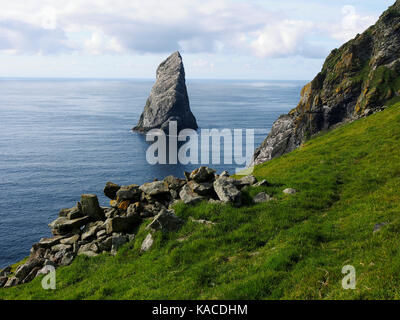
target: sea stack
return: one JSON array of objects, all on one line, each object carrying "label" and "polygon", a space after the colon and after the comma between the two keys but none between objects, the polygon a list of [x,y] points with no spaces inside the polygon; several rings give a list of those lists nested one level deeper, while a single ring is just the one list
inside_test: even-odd
[{"label": "sea stack", "polygon": [[169,123],[176,120],[178,131],[188,128],[196,130],[198,128],[196,120],[190,109],[190,107],[185,80],[185,73],[181,55],[178,51],[171,55],[158,66],[156,74],[156,81],[147,100],[146,105],[137,125],[132,130],[144,133],[152,129],[159,128],[168,134]]}]

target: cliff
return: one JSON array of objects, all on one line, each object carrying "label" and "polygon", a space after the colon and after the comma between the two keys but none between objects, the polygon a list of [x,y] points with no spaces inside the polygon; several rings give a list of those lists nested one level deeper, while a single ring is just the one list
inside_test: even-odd
[{"label": "cliff", "polygon": [[341,123],[355,120],[381,110],[386,105],[400,100],[400,0],[382,14],[377,23],[339,48],[332,51],[326,60],[320,73],[302,89],[300,102],[289,114],[281,116],[274,124],[268,136],[262,144],[255,152],[253,159],[255,165],[292,151],[298,147],[311,136],[321,131],[330,129]]}]

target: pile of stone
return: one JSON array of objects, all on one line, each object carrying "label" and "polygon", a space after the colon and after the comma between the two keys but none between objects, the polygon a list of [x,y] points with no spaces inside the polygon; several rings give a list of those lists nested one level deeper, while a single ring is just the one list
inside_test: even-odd
[{"label": "pile of stone", "polygon": [[[4,269],[0,274],[0,287],[9,287],[29,282],[39,275],[46,274],[49,265],[54,267],[70,265],[76,256],[81,255],[92,257],[104,252],[115,254],[122,245],[135,239],[135,231],[144,219],[153,219],[147,227],[150,232],[142,244],[142,251],[147,251],[154,242],[150,231],[176,231],[185,223],[176,216],[171,208],[177,201],[182,201],[186,204],[193,204],[203,201],[230,203],[237,207],[242,204],[242,194],[241,189],[246,186],[254,186],[267,185],[266,180],[259,182],[255,177],[250,175],[238,180],[229,177],[227,171],[218,176],[214,170],[206,167],[201,167],[190,173],[185,172],[186,179],[181,179],[171,176],[166,177],[163,181],[156,181],[139,185],[120,186],[108,181],[104,189],[104,194],[111,199],[109,207],[100,207],[97,196],[92,194],[84,194],[75,207],[61,210],[57,219],[49,224],[53,237],[42,239],[33,245],[28,260],[17,268],[15,272],[11,274],[11,268]],[[270,201],[270,196],[263,194],[259,194],[254,202],[261,202]]]}]

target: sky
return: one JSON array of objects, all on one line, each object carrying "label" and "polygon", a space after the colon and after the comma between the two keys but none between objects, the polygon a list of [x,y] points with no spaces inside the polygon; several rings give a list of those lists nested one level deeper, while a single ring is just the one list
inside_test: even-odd
[{"label": "sky", "polygon": [[0,77],[115,78],[154,79],[157,65],[174,51],[179,50],[183,58],[187,79],[251,79],[274,80],[310,80],[317,74],[330,51],[357,35],[376,22],[382,12],[395,2],[394,0],[279,0],[74,0],[66,1],[54,0],[0,0]]}]

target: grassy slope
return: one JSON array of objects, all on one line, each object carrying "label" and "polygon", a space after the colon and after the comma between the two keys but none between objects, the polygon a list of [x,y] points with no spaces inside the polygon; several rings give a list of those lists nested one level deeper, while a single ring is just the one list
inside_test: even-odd
[{"label": "grassy slope", "polygon": [[[35,279],[32,283],[9,289],[0,289],[0,299],[197,299],[201,298],[244,299],[298,299],[342,299],[374,298],[383,299],[400,298],[400,113],[400,103],[382,112],[316,137],[294,152],[257,167],[254,174],[260,179],[264,178],[273,183],[273,187],[262,187],[249,190],[251,196],[264,189],[278,200],[265,204],[253,205],[237,209],[227,206],[203,203],[195,207],[177,206],[176,211],[179,216],[201,218],[218,222],[216,226],[209,227],[188,221],[180,232],[164,235],[157,233],[155,245],[150,252],[139,254],[140,243],[147,234],[143,226],[139,229],[136,241],[127,244],[115,257],[105,254],[95,258],[78,257],[72,265],[57,270],[57,290],[51,292],[41,289],[40,279]],[[341,289],[342,266],[352,264],[357,270],[357,290],[345,290]],[[297,188],[300,192],[294,196],[283,195],[282,190],[287,187]],[[374,225],[381,222],[390,223],[379,232],[372,234]]]}]

